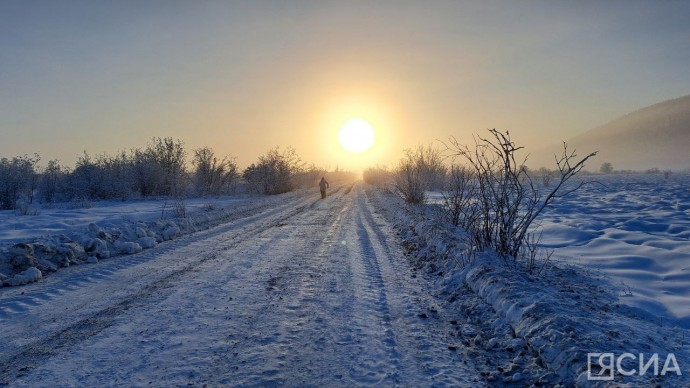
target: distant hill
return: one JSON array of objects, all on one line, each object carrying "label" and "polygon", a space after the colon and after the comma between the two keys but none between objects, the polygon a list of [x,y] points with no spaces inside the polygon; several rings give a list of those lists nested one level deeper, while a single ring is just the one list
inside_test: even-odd
[{"label": "distant hill", "polygon": [[[684,170],[690,168],[690,95],[666,101],[644,108],[623,116],[568,140],[569,149],[576,148],[581,155],[598,150],[599,154],[588,163],[587,170],[598,171],[600,165],[605,162],[611,162],[615,170],[631,169],[636,170],[645,170],[653,168],[677,170]],[[543,166],[550,168],[554,166],[553,154],[562,152],[562,143],[532,152],[528,164],[532,167],[537,168]]]}]

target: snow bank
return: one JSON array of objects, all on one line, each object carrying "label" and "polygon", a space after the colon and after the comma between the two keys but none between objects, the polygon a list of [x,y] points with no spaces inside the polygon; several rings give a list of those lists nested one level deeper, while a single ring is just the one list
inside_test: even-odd
[{"label": "snow bank", "polygon": [[296,191],[278,196],[266,197],[239,196],[234,197],[197,198],[185,200],[186,214],[185,218],[171,218],[171,213],[165,211],[169,206],[167,199],[123,202],[96,202],[88,209],[57,205],[53,208],[42,210],[38,216],[18,216],[13,213],[0,212],[0,282],[0,287],[26,284],[18,278],[16,282],[11,279],[31,267],[38,269],[42,276],[71,265],[79,265],[119,256],[136,254],[144,250],[154,248],[157,244],[177,238],[183,235],[210,228],[245,214],[249,214],[289,197],[304,195],[305,191]]},{"label": "snow bank", "polygon": [[7,249],[6,253],[0,252],[0,273],[15,275],[3,281],[1,285],[10,286],[22,285],[40,279],[33,271],[27,273],[21,272],[31,267],[43,274],[50,273],[67,266],[98,262],[99,259],[107,259],[115,256],[135,254],[154,247],[159,242],[171,240],[185,233],[189,233],[197,229],[199,225],[189,220],[183,223],[186,227],[184,232],[174,220],[144,222],[140,221],[134,222],[129,221],[107,227],[103,227],[91,222],[84,230],[58,235],[37,238],[31,241],[14,244]]},{"label": "snow bank", "polygon": [[27,268],[28,269],[17,274],[5,281],[8,285],[13,286],[17,286],[26,284],[31,283],[37,281],[42,278],[42,273],[38,268],[34,267]]},{"label": "snow bank", "polygon": [[[690,365],[690,349],[684,328],[663,326],[655,316],[640,308],[624,304],[609,278],[601,273],[577,266],[564,264],[551,268],[541,277],[530,276],[524,270],[508,268],[500,258],[488,252],[475,254],[468,250],[462,230],[440,222],[422,207],[408,208],[396,198],[379,194],[381,204],[389,209],[384,213],[398,227],[400,236],[418,266],[434,276],[442,293],[448,295],[460,294],[461,289],[468,288],[494,310],[496,322],[508,322],[518,340],[522,340],[550,370],[554,371],[566,385],[591,386],[592,382],[587,380],[588,353],[643,353],[649,356],[657,352],[663,359],[668,353],[674,353],[685,373]],[[664,377],[616,375],[615,384],[636,384],[655,382],[668,386],[688,386],[688,372],[682,377],[672,373]],[[599,234],[560,234],[563,240],[576,242]],[[486,346],[492,349],[498,342],[493,338]],[[515,374],[503,381],[514,381]]]}]

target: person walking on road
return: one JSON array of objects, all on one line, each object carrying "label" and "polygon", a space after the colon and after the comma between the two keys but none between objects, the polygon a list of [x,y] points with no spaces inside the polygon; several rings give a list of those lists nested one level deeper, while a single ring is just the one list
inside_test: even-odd
[{"label": "person walking on road", "polygon": [[320,190],[321,194],[321,198],[324,199],[326,198],[326,189],[329,188],[329,183],[324,179],[326,178],[322,177],[319,183]]}]

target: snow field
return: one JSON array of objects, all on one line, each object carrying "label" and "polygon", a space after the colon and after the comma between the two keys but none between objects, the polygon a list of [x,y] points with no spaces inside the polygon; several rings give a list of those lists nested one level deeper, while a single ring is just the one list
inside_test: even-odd
[{"label": "snow field", "polygon": [[690,175],[672,174],[668,179],[659,174],[632,175],[613,175],[595,178],[602,183],[590,185],[558,202],[541,217],[543,233],[542,246],[552,249],[561,260],[578,264],[583,267],[599,271],[611,278],[610,287],[618,293],[624,304],[637,308],[661,325],[671,324],[690,329]]}]

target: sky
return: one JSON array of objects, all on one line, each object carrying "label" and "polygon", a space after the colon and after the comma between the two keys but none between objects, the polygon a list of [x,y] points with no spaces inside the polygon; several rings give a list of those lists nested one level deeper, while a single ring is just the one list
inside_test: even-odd
[{"label": "sky", "polygon": [[[490,127],[510,131],[514,141],[532,148],[558,143],[642,107],[690,93],[690,1],[284,1],[91,1],[64,1],[0,0],[0,158],[39,153],[43,162],[54,159],[71,166],[85,149],[91,154],[109,154],[144,146],[154,137],[171,137],[183,141],[188,151],[208,145],[219,155],[235,157],[242,168],[273,147],[293,146],[304,161],[328,168],[360,169],[371,164],[393,166],[406,149],[454,137],[465,143]],[[338,128],[350,118],[366,119],[376,130],[376,145],[362,154],[346,153],[337,141]]]}]

